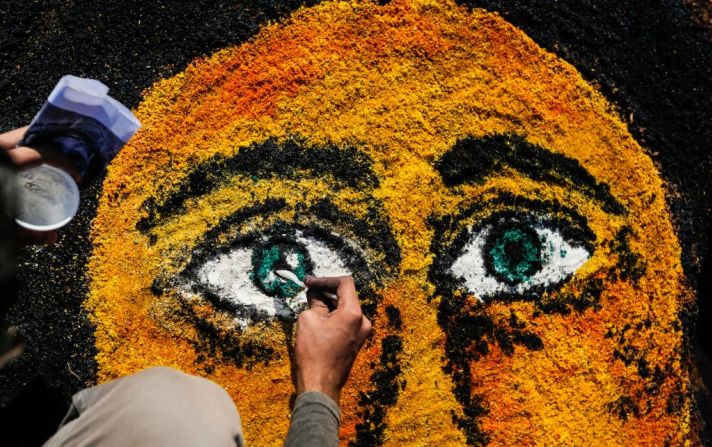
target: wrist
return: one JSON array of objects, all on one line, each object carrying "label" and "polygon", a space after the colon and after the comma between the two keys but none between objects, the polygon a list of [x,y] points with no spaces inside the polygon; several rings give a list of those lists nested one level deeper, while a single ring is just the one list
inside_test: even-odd
[{"label": "wrist", "polygon": [[304,393],[311,392],[319,392],[324,394],[331,398],[338,406],[340,401],[341,388],[336,386],[331,385],[320,380],[306,380],[302,378],[298,378],[297,383],[297,394],[298,396]]}]

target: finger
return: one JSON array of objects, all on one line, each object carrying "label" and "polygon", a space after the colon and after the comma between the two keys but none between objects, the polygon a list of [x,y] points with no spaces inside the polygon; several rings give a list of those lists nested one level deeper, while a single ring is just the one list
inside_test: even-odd
[{"label": "finger", "polygon": [[362,346],[366,339],[368,339],[372,332],[372,324],[368,318],[364,316],[362,319],[361,326],[358,333],[359,349]]},{"label": "finger", "polygon": [[29,126],[19,128],[0,134],[0,149],[8,150],[15,147],[20,141],[23,137],[27,130]]},{"label": "finger", "polygon": [[305,278],[305,284],[310,288],[318,290],[322,290],[334,292],[336,291],[343,277],[315,277],[310,275]]},{"label": "finger", "polygon": [[310,310],[323,317],[327,316],[331,311],[324,299],[317,291],[307,290],[307,299],[308,305]]},{"label": "finger", "polygon": [[58,235],[57,231],[50,231],[44,232],[26,229],[28,228],[18,227],[18,231],[17,233],[20,244],[25,245],[39,245],[44,244],[46,245],[55,243],[58,239]]},{"label": "finger", "polygon": [[45,242],[47,244],[55,244],[58,240],[58,232],[56,231],[51,231],[47,233],[47,238]]},{"label": "finger", "polygon": [[342,276],[336,291],[338,298],[337,308],[354,313],[354,315],[362,316],[361,308],[353,279],[349,276],[343,277]]},{"label": "finger", "polygon": [[337,308],[348,311],[360,317],[361,310],[353,279],[349,276],[316,278],[311,276],[306,278],[306,285],[311,288],[322,290],[335,291],[338,297],[338,301]]}]

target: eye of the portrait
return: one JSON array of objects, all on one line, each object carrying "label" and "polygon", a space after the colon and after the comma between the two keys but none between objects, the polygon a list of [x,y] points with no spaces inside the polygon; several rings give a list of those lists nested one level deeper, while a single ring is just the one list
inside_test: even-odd
[{"label": "eye of the portrait", "polygon": [[[360,291],[364,312],[371,315],[379,298],[374,288],[380,286],[393,267],[385,261],[383,247],[389,248],[390,238],[376,237],[387,235],[382,231],[376,231],[355,217],[343,222],[339,211],[324,204],[316,205],[300,217],[285,210],[283,201],[278,200],[239,210],[206,233],[184,261],[184,267],[175,275],[157,277],[152,288],[154,294],[169,296],[191,306],[208,304],[221,315],[234,321],[236,328],[275,320],[292,322],[307,304],[306,293],[303,287],[276,274],[276,270],[290,270],[302,283],[306,276],[352,276]],[[285,212],[291,216],[287,220],[269,217],[278,212]]]},{"label": "eye of the portrait", "polygon": [[591,252],[584,245],[584,241],[567,239],[559,229],[543,220],[533,218],[503,217],[485,225],[472,232],[460,255],[451,266],[451,274],[463,281],[468,291],[481,298],[485,298],[501,292],[520,295],[534,288],[555,286],[568,278],[590,258]]},{"label": "eye of the portrait", "polygon": [[[216,307],[234,314],[236,322],[243,326],[255,321],[262,321],[273,318],[288,320],[294,319],[307,305],[305,290],[297,284],[276,275],[275,270],[290,270],[302,281],[307,275],[322,276],[332,276],[351,275],[353,271],[354,253],[344,253],[343,246],[346,242],[338,235],[331,233],[326,238],[303,229],[282,229],[240,237],[226,246],[217,248],[213,256],[193,265],[183,273],[178,287],[184,293],[196,294],[211,301]],[[334,241],[342,241],[341,250]]]},{"label": "eye of the portrait", "polygon": [[571,210],[555,205],[532,202],[525,206],[502,210],[492,213],[486,211],[487,205],[471,214],[471,211],[450,219],[433,248],[440,251],[430,274],[441,289],[469,293],[482,300],[501,299],[536,299],[543,291],[555,289],[572,277],[593,255],[595,237],[586,224],[586,220]]}]

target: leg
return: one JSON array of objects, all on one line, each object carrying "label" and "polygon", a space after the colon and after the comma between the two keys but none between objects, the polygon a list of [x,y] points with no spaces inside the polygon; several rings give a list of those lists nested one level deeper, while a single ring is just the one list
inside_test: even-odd
[{"label": "leg", "polygon": [[122,445],[147,446],[167,445],[174,446],[244,446],[240,417],[231,399],[225,391],[215,383],[165,367],[154,367],[124,378],[81,391],[73,396],[72,406],[59,431],[46,443],[45,447],[97,445],[102,447]]}]

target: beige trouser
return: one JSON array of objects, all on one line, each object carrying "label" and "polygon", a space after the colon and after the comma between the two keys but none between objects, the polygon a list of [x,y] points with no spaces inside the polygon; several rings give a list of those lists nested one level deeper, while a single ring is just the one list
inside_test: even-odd
[{"label": "beige trouser", "polygon": [[244,442],[240,417],[229,395],[218,385],[205,379],[189,375],[167,367],[154,367],[129,376],[78,392],[72,399],[72,404],[57,433],[46,442],[45,447],[68,446],[217,446],[244,447]]}]

